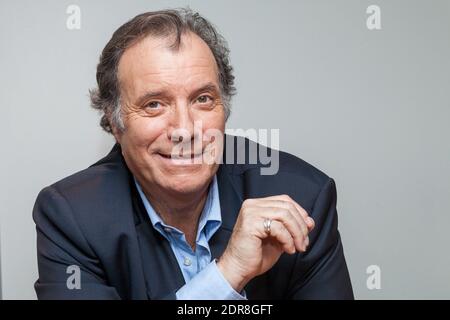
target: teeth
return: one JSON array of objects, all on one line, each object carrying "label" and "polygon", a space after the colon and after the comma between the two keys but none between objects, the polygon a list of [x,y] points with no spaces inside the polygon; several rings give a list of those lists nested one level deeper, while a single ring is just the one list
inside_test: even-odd
[{"label": "teeth", "polygon": [[[189,159],[201,156],[201,154],[195,155],[191,154],[191,155],[182,156],[178,156],[175,158],[180,159]],[[171,159],[172,157],[172,155],[167,155],[161,154],[162,157]]]}]

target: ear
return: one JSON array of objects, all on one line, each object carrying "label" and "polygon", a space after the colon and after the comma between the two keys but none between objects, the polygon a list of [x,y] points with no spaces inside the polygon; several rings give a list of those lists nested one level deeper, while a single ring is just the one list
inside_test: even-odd
[{"label": "ear", "polygon": [[122,132],[118,129],[117,128],[115,125],[111,124],[111,133],[114,137],[117,143],[121,144],[122,134]]}]

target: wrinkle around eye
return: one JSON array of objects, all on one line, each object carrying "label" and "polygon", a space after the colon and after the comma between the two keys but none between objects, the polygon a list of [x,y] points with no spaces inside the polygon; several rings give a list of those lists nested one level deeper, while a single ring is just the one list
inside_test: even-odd
[{"label": "wrinkle around eye", "polygon": [[126,116],[130,118],[143,117],[149,117],[156,116],[160,114],[162,109],[161,107],[152,109],[151,108],[147,108],[146,105],[140,106],[133,104],[131,105],[127,105],[126,110],[122,113]]}]

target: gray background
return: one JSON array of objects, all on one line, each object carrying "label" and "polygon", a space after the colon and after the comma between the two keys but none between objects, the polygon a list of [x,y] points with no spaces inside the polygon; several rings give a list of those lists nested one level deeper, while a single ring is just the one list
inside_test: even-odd
[{"label": "gray background", "polygon": [[[449,224],[450,218],[450,1],[362,1],[229,1],[90,1],[2,1],[0,5],[0,94],[2,146],[0,192],[1,269],[3,299],[35,299],[33,284],[37,277],[34,225],[31,218],[31,210],[37,194],[41,188],[89,165],[105,154],[114,141],[98,127],[98,114],[89,108],[87,89],[95,85],[95,68],[101,50],[117,27],[138,13],[156,9],[189,5],[210,19],[229,41],[238,90],[228,128],[280,128],[281,148],[302,158],[336,179],[338,190],[339,224],[356,297],[361,299],[430,298],[450,298]],[[380,5],[382,30],[369,31],[366,26],[366,8],[372,4]],[[71,31],[66,28],[66,9],[72,3],[81,7],[81,30]],[[381,267],[381,290],[368,290],[366,268],[374,264]]]}]

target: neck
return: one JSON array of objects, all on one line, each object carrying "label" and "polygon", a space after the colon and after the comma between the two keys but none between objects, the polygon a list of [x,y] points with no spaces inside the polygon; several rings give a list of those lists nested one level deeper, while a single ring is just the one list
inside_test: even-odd
[{"label": "neck", "polygon": [[203,210],[208,195],[209,185],[208,183],[203,190],[190,194],[178,194],[174,195],[164,191],[159,192],[153,188],[149,188],[146,186],[141,184],[142,190],[154,209],[161,218],[165,224],[175,227],[184,233],[187,241],[195,251],[195,243],[200,216]]}]

